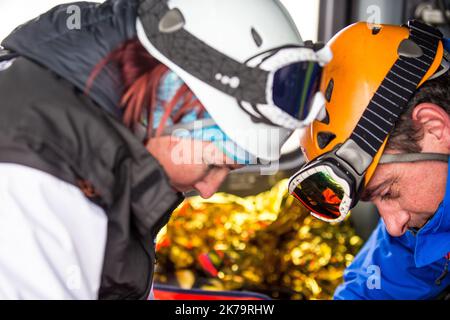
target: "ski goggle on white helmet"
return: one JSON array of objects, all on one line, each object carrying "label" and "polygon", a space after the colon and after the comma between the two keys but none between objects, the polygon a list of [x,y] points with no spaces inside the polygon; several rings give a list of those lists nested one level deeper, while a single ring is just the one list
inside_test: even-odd
[{"label": "ski goggle on white helmet", "polygon": [[[223,131],[241,147],[256,157],[268,161],[277,161],[280,156],[280,149],[295,129],[304,127],[316,119],[324,109],[325,99],[318,90],[323,66],[333,58],[329,48],[304,44],[290,16],[278,0],[142,0],[138,12],[137,30],[140,41],[150,54],[178,74],[194,93],[217,124]],[[266,132],[277,133],[271,135]]]}]

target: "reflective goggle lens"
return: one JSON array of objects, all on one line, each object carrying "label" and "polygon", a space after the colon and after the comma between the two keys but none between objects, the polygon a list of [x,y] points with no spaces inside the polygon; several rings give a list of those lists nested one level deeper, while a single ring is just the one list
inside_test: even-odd
[{"label": "reflective goggle lens", "polygon": [[308,62],[303,62],[292,64],[282,68],[275,73],[273,87],[273,100],[275,105],[293,117],[302,121],[306,119],[311,111],[311,107],[314,95],[319,89],[322,72],[322,67],[315,62]]},{"label": "reflective goggle lens", "polygon": [[[292,187],[290,187],[291,192],[297,199],[317,216],[328,221],[339,220],[343,215],[340,210],[341,205],[345,197],[345,191],[342,185],[326,170],[319,171],[315,169],[312,169],[313,173],[307,172],[301,174],[292,180],[291,181]],[[307,176],[306,179],[302,177]]]}]

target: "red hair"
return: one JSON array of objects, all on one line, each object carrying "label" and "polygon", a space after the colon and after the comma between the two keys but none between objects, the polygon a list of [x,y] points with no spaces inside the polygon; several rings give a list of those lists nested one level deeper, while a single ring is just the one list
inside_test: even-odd
[{"label": "red hair", "polygon": [[[195,109],[200,114],[204,112],[204,108],[198,100],[194,98],[193,94],[186,84],[182,85],[173,98],[169,101],[158,101],[157,93],[159,85],[163,77],[169,69],[164,65],[150,55],[137,38],[126,42],[112,52],[96,66],[88,80],[87,85],[87,93],[100,72],[110,63],[116,64],[120,71],[124,89],[122,95],[120,103],[120,107],[124,109],[123,122],[128,128],[132,129],[140,122],[144,108],[147,110],[148,122],[146,140],[153,136],[153,112],[158,102],[163,103],[165,112],[154,136],[161,136],[169,118],[175,123],[179,122],[185,115]],[[181,102],[183,103],[175,114],[172,114],[174,109]]]}]

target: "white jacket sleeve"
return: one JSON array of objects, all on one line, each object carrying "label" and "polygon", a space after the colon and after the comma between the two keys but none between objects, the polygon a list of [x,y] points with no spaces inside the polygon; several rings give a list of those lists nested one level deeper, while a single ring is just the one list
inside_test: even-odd
[{"label": "white jacket sleeve", "polygon": [[89,201],[79,189],[48,174],[31,168],[13,164],[0,164],[0,299],[97,299],[101,276],[107,233],[107,217],[103,210]]}]

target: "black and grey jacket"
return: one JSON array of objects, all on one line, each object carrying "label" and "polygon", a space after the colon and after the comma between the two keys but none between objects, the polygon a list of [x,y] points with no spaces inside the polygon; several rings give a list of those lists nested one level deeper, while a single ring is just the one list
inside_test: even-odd
[{"label": "black and grey jacket", "polygon": [[168,220],[172,211],[182,200],[181,195],[173,191],[163,170],[138,139],[120,121],[119,101],[122,90],[119,72],[111,65],[99,75],[89,92],[89,97],[84,94],[87,81],[95,66],[111,52],[127,40],[136,37],[136,20],[138,1],[130,0],[110,0],[102,4],[83,2],[75,3],[81,10],[81,28],[71,30],[67,27],[68,5],[62,5],[19,27],[3,41],[2,46],[18,56],[11,67],[0,73],[0,162],[16,163],[38,169],[77,186],[82,182],[87,183],[96,191],[90,199],[103,208],[108,218],[108,234],[99,299],[146,299],[150,291],[155,260],[154,241],[156,234]]}]

